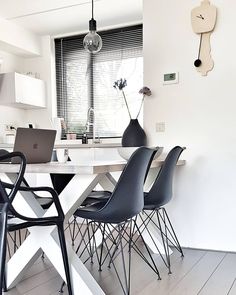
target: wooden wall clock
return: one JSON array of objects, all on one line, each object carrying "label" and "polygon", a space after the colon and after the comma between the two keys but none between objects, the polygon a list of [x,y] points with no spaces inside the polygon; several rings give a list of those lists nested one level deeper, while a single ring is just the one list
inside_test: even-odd
[{"label": "wooden wall clock", "polygon": [[191,13],[192,28],[195,33],[200,35],[200,41],[198,54],[198,58],[195,60],[194,65],[198,71],[204,76],[206,76],[208,72],[212,70],[214,66],[214,62],[211,56],[211,47],[210,40],[211,34],[215,27],[217,16],[217,9],[215,6],[211,5],[209,0],[203,0],[200,6],[193,9]]}]

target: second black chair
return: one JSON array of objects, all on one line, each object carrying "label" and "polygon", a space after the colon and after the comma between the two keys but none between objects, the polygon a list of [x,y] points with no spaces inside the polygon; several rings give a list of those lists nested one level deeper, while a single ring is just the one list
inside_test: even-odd
[{"label": "second black chair", "polygon": [[164,262],[168,268],[170,274],[171,272],[171,264],[170,259],[169,246],[172,246],[180,252],[182,256],[184,256],[183,251],[181,247],[169,217],[165,208],[164,207],[171,199],[173,194],[172,191],[173,178],[176,165],[181,154],[185,148],[178,146],[176,146],[169,152],[149,192],[144,193],[144,205],[143,214],[139,215],[142,221],[142,226],[144,226],[149,233],[155,245],[155,242],[152,237],[147,227],[149,223],[153,224],[160,232],[162,240],[163,247],[165,252],[165,258],[161,254],[157,246],[156,247]]},{"label": "second black chair", "polygon": [[[100,269],[102,263],[103,247],[108,251],[108,255],[121,285],[123,291],[126,295],[130,294],[131,247],[132,248],[137,251],[140,256],[147,262],[147,260],[132,241],[133,241],[134,230],[140,232],[136,222],[137,215],[140,213],[144,206],[143,189],[145,178],[155,153],[155,150],[149,149],[145,147],[141,147],[134,152],[122,173],[116,186],[109,199],[106,203],[93,204],[93,205],[78,209],[74,214],[75,216],[89,220],[92,230],[94,236],[97,230],[101,230],[102,240],[100,252],[100,257],[98,257],[99,267]],[[114,263],[114,255],[117,250],[118,246],[120,246],[121,255],[124,272],[125,287],[122,282]],[[127,276],[123,247],[123,240],[128,243],[129,247],[128,268],[128,274]],[[144,240],[143,241],[144,245],[148,253],[151,260],[150,266],[160,278],[158,270],[149,250]],[[111,252],[111,247],[108,247],[108,243],[107,236],[111,236],[115,246],[115,250]],[[117,238],[114,238],[114,234],[111,233],[111,229],[117,233]]]}]

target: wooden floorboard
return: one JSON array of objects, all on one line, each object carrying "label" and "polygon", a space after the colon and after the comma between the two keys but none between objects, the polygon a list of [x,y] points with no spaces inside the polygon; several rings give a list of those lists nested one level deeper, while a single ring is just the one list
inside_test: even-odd
[{"label": "wooden floorboard", "polygon": [[168,275],[166,272],[162,274],[162,280],[160,281],[152,281],[149,285],[144,288],[140,290],[136,293],[140,295],[159,294],[169,294],[171,290],[173,290],[176,286],[182,279],[184,277],[193,269],[206,254],[206,252],[204,251],[198,251],[186,249],[184,252],[185,256],[184,258],[180,258],[175,261],[172,265],[172,274]]},{"label": "wooden floorboard", "polygon": [[202,288],[212,274],[213,273],[224,258],[226,254],[221,252],[207,252],[203,257],[179,282],[171,291],[169,294],[172,295],[189,295],[198,294],[198,293]]},{"label": "wooden floorboard", "polygon": [[227,294],[228,295],[236,295],[236,277],[232,284]]},{"label": "wooden floorboard", "polygon": [[[131,295],[200,295],[236,295],[236,254],[198,250],[184,249],[185,258],[181,257],[179,252],[175,249],[171,257],[172,272],[169,276],[167,269],[159,255],[152,255],[158,267],[162,279],[158,280],[156,275],[149,266],[145,264],[138,254],[133,251],[132,256],[131,289]],[[31,268],[27,271],[22,280],[17,286],[6,293],[8,295],[58,295],[62,280],[53,267],[49,260],[45,257],[43,261],[40,257]],[[87,262],[86,266],[107,295],[122,295],[123,293],[113,267],[110,269],[107,267],[108,261],[105,261],[102,272],[98,272],[98,262],[94,256],[94,263]],[[118,271],[122,274],[122,266],[120,256],[114,261]],[[143,253],[148,257],[147,253],[141,241],[137,243]],[[68,295],[66,286],[64,289],[64,295]],[[127,257],[128,253],[126,247],[125,256]],[[85,259],[85,254],[82,258]]]},{"label": "wooden floorboard", "polygon": [[231,253],[227,254],[222,262],[219,266],[211,276],[203,287],[201,291],[200,289],[199,295],[204,295],[211,294],[218,295],[227,294],[233,284],[236,277],[236,255],[234,254],[229,254]]}]

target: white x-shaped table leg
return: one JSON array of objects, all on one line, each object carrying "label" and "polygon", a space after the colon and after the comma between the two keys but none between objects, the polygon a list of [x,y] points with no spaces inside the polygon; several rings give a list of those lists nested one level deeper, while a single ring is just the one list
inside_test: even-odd
[{"label": "white x-shaped table leg", "polygon": [[[40,255],[44,251],[47,256],[63,279],[65,280],[65,276],[61,252],[58,238],[56,228],[54,225],[49,227],[34,227],[30,228],[30,234],[10,260],[7,265],[7,287],[11,288],[22,278],[24,271],[30,267]],[[98,183],[102,175],[75,175],[60,195],[60,201],[65,215],[65,219],[68,220],[74,212],[92,190]],[[73,290],[74,295],[86,294],[104,295],[103,291],[80,260],[70,245],[67,245]],[[42,210],[35,199],[30,197],[26,194],[21,194],[17,195],[14,205],[17,210],[27,216],[36,217],[42,216]],[[55,206],[53,204],[47,211],[44,216],[55,216],[56,212]],[[16,176],[9,173],[9,177],[12,181]]]}]

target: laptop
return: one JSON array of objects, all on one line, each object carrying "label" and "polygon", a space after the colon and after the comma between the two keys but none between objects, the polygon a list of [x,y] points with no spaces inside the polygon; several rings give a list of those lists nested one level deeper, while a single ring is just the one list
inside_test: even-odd
[{"label": "laptop", "polygon": [[[14,151],[22,152],[25,156],[28,164],[35,163],[46,163],[51,161],[52,154],[56,135],[56,130],[43,129],[23,128],[17,128],[16,136],[14,146]],[[21,159],[17,158],[12,159],[12,163],[19,163]]]}]

